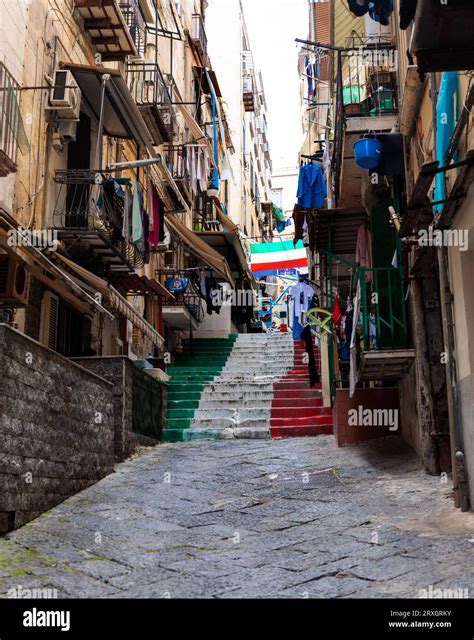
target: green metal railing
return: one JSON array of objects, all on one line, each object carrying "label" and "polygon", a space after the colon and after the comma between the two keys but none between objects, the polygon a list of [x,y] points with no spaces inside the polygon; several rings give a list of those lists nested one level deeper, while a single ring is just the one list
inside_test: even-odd
[{"label": "green metal railing", "polygon": [[[334,304],[334,285],[333,262],[338,262],[344,264],[353,269],[354,283],[358,275],[361,285],[361,308],[363,329],[364,349],[368,351],[370,343],[369,329],[371,308],[373,308],[373,320],[376,330],[376,337],[378,349],[389,349],[402,348],[408,346],[408,330],[402,267],[377,267],[369,268],[361,266],[346,258],[321,249],[319,253],[326,256],[327,272],[322,293],[327,309],[332,309]],[[367,276],[368,272],[372,274],[373,282],[372,290],[369,295]]]}]

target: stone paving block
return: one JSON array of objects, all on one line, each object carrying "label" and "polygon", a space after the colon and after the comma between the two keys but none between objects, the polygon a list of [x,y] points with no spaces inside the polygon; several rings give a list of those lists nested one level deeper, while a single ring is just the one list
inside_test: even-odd
[{"label": "stone paving block", "polygon": [[[418,469],[411,453],[402,444],[385,441],[338,449],[331,435],[310,439],[197,442],[161,445],[117,466],[115,473],[0,541],[0,594],[10,585],[51,585],[66,597],[246,598],[417,597],[419,590],[432,585],[447,588],[469,588],[474,594],[474,576],[471,570],[473,547],[468,534],[423,535],[404,526],[424,513],[435,514],[446,506],[446,487]],[[322,486],[308,486],[299,481],[305,474],[332,469],[342,481]],[[374,532],[378,534],[378,545],[373,542]]]}]

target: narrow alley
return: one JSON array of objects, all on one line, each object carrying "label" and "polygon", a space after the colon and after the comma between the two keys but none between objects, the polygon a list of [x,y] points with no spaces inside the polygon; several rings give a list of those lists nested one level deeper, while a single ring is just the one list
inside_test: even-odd
[{"label": "narrow alley", "polygon": [[474,0],[0,0],[0,640],[71,634],[71,638],[141,637],[160,637],[171,623],[174,638],[246,638],[299,640],[417,634],[473,640],[474,543]]},{"label": "narrow alley", "polygon": [[425,475],[407,449],[398,439],[383,440],[353,448],[336,448],[333,436],[276,440],[233,440],[164,444],[116,467],[116,472],[0,541],[0,595],[6,597],[10,589],[56,589],[58,597],[215,598],[267,597],[310,598],[324,597],[339,598],[421,597],[438,588],[462,590],[474,588],[472,517],[456,512],[449,497],[449,487],[438,478]]}]

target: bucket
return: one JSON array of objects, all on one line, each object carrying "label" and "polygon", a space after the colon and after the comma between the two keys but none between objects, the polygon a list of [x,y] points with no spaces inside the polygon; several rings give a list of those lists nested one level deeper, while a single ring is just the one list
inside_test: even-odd
[{"label": "bucket", "polygon": [[373,169],[377,167],[380,161],[382,150],[382,143],[374,138],[366,138],[368,137],[357,140],[354,144],[354,150],[356,163],[361,167],[365,169]]}]

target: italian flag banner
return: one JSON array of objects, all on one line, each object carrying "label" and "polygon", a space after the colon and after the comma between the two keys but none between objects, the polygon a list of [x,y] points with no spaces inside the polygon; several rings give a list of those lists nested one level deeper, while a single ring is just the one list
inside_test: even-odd
[{"label": "italian flag banner", "polygon": [[308,262],[306,250],[301,240],[294,247],[293,240],[284,241],[280,240],[272,243],[259,243],[251,244],[251,269],[252,273],[258,276],[274,275],[295,274],[301,272],[305,273],[308,269]]}]

